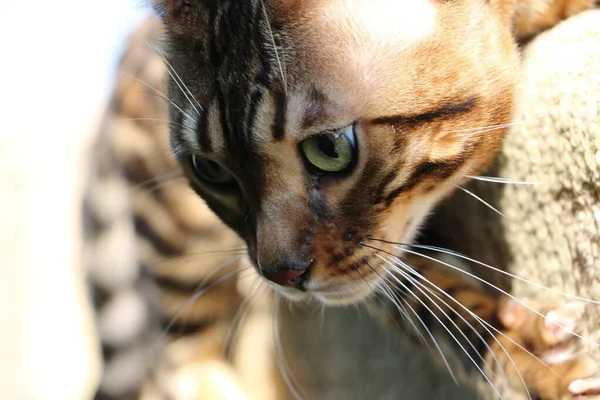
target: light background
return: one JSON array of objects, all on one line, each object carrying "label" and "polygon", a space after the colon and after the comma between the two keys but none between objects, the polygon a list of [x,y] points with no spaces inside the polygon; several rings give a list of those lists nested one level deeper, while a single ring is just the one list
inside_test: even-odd
[{"label": "light background", "polygon": [[52,399],[84,400],[99,376],[90,319],[83,301],[83,280],[77,268],[80,249],[77,240],[79,201],[77,197],[82,168],[81,151],[101,112],[109,90],[124,37],[147,11],[142,0],[0,0],[0,353],[0,400]]}]

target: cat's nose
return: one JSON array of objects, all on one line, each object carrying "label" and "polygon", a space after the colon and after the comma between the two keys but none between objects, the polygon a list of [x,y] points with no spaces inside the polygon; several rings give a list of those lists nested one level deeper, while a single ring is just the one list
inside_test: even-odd
[{"label": "cat's nose", "polygon": [[267,279],[279,285],[304,290],[304,285],[308,278],[309,267],[312,265],[313,260],[305,262],[305,261],[292,256],[291,254],[287,254],[284,259],[279,258],[279,260],[274,262],[266,262],[263,264],[260,263],[263,276]]},{"label": "cat's nose", "polygon": [[264,277],[277,284],[283,286],[290,287],[301,288],[305,280],[302,276],[307,272],[306,268],[301,270],[283,270],[271,273],[264,273]]}]

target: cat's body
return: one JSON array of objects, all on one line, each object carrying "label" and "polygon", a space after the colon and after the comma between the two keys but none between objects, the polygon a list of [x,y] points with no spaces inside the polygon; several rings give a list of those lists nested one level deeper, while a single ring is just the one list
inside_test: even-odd
[{"label": "cat's body", "polygon": [[[375,264],[397,250],[391,242],[408,243],[435,202],[449,194],[461,179],[484,170],[501,146],[501,133],[479,139],[452,132],[508,123],[518,59],[510,32],[508,2],[469,8],[469,2],[420,2],[402,18],[405,27],[398,31],[394,21],[383,18],[398,5],[382,1],[378,7],[357,1],[344,4],[332,2],[298,4],[250,2],[239,7],[224,1],[220,6],[181,1],[162,4],[169,36],[166,56],[169,61],[172,144],[196,191],[203,195],[213,210],[247,240],[252,261],[289,298],[310,297],[329,304],[362,301],[389,271]],[[178,313],[203,277],[215,284],[230,271],[229,267],[214,273],[199,268],[191,257],[179,266],[172,262],[181,252],[193,256],[207,236],[196,233],[210,216],[190,217],[204,206],[189,194],[167,186],[138,194],[136,223],[144,252],[159,254],[143,261],[158,277],[163,315],[170,333],[185,333],[166,351],[177,354],[170,360],[183,366],[179,378],[198,390],[192,396],[228,388],[217,377],[237,378],[220,356],[241,293],[249,299],[262,287],[235,288],[236,277],[226,282],[218,301],[203,295],[187,315]],[[390,385],[394,377],[377,371],[395,371],[405,364],[401,353],[385,352],[386,347],[397,349],[400,338],[370,324],[347,336],[348,343],[359,343],[363,335],[385,345],[372,352],[376,364],[370,372],[383,381],[361,386],[365,394],[349,385],[337,385],[351,392],[342,394],[316,381],[310,365],[288,365],[292,370],[279,379],[281,349],[274,348],[265,326],[275,310],[261,303],[248,316],[258,330],[245,332],[262,339],[263,352],[256,352],[256,340],[245,353],[243,335],[236,360],[241,379],[258,378],[261,385],[254,384],[254,398],[283,398],[286,386],[311,392],[307,398],[365,398],[397,398],[408,391],[404,384]],[[438,263],[426,261],[420,272],[500,330],[510,328],[510,317],[499,323],[497,300],[457,273],[448,275]],[[352,147],[363,146],[339,176],[327,177],[320,166],[315,174],[314,159],[302,143],[321,131],[339,130],[344,125]],[[402,325],[401,314],[390,314],[406,333],[431,310],[445,320],[434,299],[409,278],[401,275],[397,285],[409,285],[423,303],[404,298],[419,310]],[[170,170],[161,166],[153,171],[142,166],[158,149],[136,161],[139,151],[119,154],[133,186]],[[295,313],[281,306],[279,334],[296,361],[302,357],[293,339]],[[484,344],[493,333],[477,327],[477,333],[466,328],[469,339],[488,361]],[[129,118],[163,118],[136,112],[136,91],[130,91],[132,99],[122,94]],[[554,385],[534,377],[528,384],[535,392]],[[223,305],[225,309],[207,320],[206,303]],[[430,317],[426,325],[443,341],[444,330]],[[349,310],[338,313],[341,327],[357,317]],[[207,340],[207,325],[215,318],[224,322]],[[268,375],[275,376],[271,394],[260,394]],[[211,248],[235,247],[221,226],[224,238]],[[194,176],[200,165],[214,175]],[[348,359],[337,364],[350,363],[359,352],[347,351]],[[458,363],[472,373],[471,358]],[[128,146],[117,137],[117,153]],[[263,363],[261,369],[250,361],[253,355]],[[527,36],[538,28],[526,27],[522,36]],[[543,398],[553,399],[566,393],[556,392]],[[307,381],[290,383],[288,375]],[[167,204],[167,217],[161,219],[163,204]],[[553,23],[571,12],[557,13]],[[529,14],[527,6],[514,16]],[[445,45],[449,31],[456,36]],[[136,80],[128,82],[146,92]],[[220,264],[211,260],[211,270]],[[400,65],[407,73],[397,73]]]}]

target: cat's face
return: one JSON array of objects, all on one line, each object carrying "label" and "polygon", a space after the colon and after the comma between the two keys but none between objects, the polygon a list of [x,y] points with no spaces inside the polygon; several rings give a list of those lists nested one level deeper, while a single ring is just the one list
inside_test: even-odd
[{"label": "cat's face", "polygon": [[290,298],[315,297],[326,303],[352,302],[364,298],[385,273],[380,256],[398,252],[391,244],[370,239],[408,243],[434,204],[460,184],[465,175],[479,174],[489,163],[501,145],[504,129],[477,129],[509,122],[517,57],[510,30],[487,1],[476,0],[244,0],[170,0],[160,4],[167,31],[166,58],[170,64],[169,92],[172,145],[195,190],[226,223],[243,236],[256,267]]}]

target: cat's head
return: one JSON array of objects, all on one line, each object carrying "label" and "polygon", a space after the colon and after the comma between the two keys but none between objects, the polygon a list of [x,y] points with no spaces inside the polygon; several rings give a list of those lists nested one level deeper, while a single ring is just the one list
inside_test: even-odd
[{"label": "cat's head", "polygon": [[247,242],[250,256],[261,273],[291,299],[312,296],[326,303],[351,302],[364,298],[386,272],[381,266],[388,254],[398,252],[390,242],[409,242],[434,204],[452,191],[466,176],[481,172],[498,152],[505,130],[488,128],[509,122],[518,54],[507,22],[489,1],[477,0],[168,0],[157,4],[166,26],[165,56],[169,66],[169,92],[172,147],[193,187],[209,206]]}]

